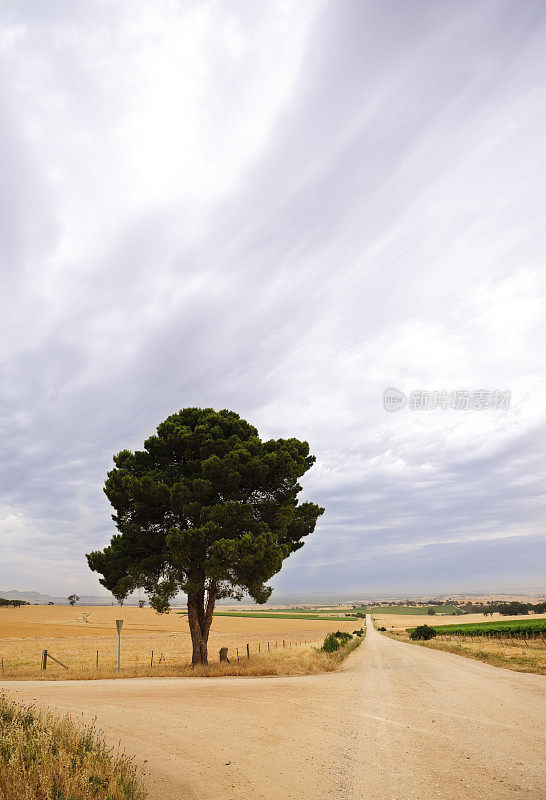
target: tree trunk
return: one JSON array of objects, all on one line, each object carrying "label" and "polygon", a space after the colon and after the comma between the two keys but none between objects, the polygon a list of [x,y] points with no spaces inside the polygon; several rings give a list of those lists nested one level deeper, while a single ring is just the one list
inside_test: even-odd
[{"label": "tree trunk", "polygon": [[205,591],[205,585],[196,590],[189,590],[187,603],[188,613],[188,619],[192,641],[192,666],[208,663],[208,654],[207,649],[209,632],[211,626],[214,606],[218,591],[217,582],[211,581]]}]

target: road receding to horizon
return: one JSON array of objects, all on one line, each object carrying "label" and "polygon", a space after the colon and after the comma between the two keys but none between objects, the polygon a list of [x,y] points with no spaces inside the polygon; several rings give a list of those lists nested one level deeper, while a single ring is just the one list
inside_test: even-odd
[{"label": "road receding to horizon", "polygon": [[366,640],[336,673],[292,678],[140,679],[92,681],[0,682],[0,687],[16,698],[72,713],[76,720],[96,720],[111,745],[120,745],[146,765],[150,788],[150,800],[232,800],[250,796],[255,800],[450,800],[541,800],[546,797],[543,758],[546,747],[546,681],[542,676],[509,671],[451,654],[393,641],[374,630],[368,618]]}]

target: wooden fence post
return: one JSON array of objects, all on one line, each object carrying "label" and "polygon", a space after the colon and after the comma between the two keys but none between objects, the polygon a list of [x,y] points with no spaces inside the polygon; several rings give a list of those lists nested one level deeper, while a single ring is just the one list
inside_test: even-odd
[{"label": "wooden fence post", "polygon": [[42,663],[41,668],[42,670],[46,670],[47,664],[47,650],[43,650],[42,655]]},{"label": "wooden fence post", "polygon": [[236,648],[237,660],[239,664],[240,662],[240,660],[238,648]]},{"label": "wooden fence post", "polygon": [[268,648],[268,652],[270,652],[270,643],[268,640],[267,644]]},{"label": "wooden fence post", "polygon": [[152,649],[151,654],[151,660],[150,665],[152,669],[153,666],[153,660],[154,652]]},{"label": "wooden fence post", "polygon": [[96,655],[96,667],[98,670],[99,664],[99,651],[97,648]]},{"label": "wooden fence post", "polygon": [[249,646],[248,642],[246,646],[247,652],[247,659],[251,658],[250,657]]}]

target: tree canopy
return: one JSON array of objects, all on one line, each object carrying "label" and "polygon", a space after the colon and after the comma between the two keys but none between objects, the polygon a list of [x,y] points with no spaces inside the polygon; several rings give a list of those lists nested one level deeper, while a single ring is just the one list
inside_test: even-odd
[{"label": "tree canopy", "polygon": [[122,451],[113,457],[115,466],[108,474],[104,490],[115,511],[112,517],[118,529],[107,548],[86,555],[90,568],[103,576],[100,582],[120,600],[141,586],[150,597],[150,604],[158,611],[167,611],[171,599],[180,591],[188,595],[188,617],[193,645],[193,663],[207,663],[206,645],[215,601],[227,597],[240,598],[246,593],[259,603],[265,602],[273,591],[265,583],[280,570],[284,559],[304,545],[302,539],[313,531],[323,509],[311,502],[298,503],[299,480],[315,462],[307,443],[294,438],[262,441],[256,429],[233,411],[193,408],[186,408],[168,417],[144,443],[144,451]]}]

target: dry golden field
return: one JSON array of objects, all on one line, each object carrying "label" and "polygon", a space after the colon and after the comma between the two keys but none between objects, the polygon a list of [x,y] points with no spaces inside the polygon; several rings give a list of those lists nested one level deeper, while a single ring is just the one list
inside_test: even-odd
[{"label": "dry golden field", "polygon": [[[117,646],[116,619],[124,619],[121,639],[121,677],[198,674],[188,666],[191,656],[191,641],[186,617],[176,609],[165,615],[160,615],[149,608],[98,606],[24,606],[16,609],[0,607],[0,657],[3,661],[3,678],[30,679],[100,678],[117,674]],[[209,640],[209,661],[218,663],[220,647],[227,647],[231,664],[214,668],[214,674],[307,674],[332,668],[332,659],[318,657],[312,646],[322,642],[327,632],[338,629],[350,631],[360,626],[353,621],[337,622],[317,620],[265,619],[234,617],[215,617]],[[41,654],[44,649],[67,666],[67,670],[49,660],[46,672],[40,669]],[[250,662],[246,654],[247,642],[250,647]]]}]

